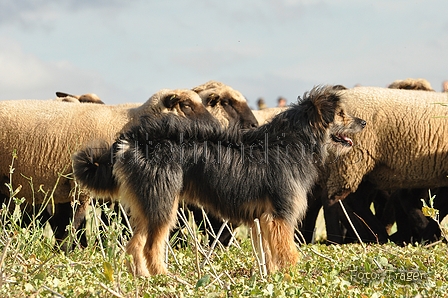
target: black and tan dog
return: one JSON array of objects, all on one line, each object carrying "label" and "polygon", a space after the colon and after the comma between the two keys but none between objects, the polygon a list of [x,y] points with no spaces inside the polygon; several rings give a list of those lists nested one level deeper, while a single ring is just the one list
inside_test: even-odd
[{"label": "black and tan dog", "polygon": [[[361,132],[366,123],[361,119],[347,115],[336,88],[327,86],[314,88],[289,109],[278,115],[269,123],[252,130],[222,129],[220,125],[212,121],[200,122],[169,115],[159,119],[141,118],[141,125],[133,127],[121,136],[111,148],[95,149],[87,148],[74,156],[74,175],[84,186],[97,194],[112,193],[130,208],[135,233],[127,244],[127,252],[133,256],[136,274],[141,275],[167,273],[163,259],[164,255],[165,239],[175,222],[178,202],[183,199],[189,203],[203,206],[206,211],[231,222],[252,225],[255,218],[260,220],[268,270],[272,272],[296,263],[299,257],[293,239],[294,228],[304,215],[307,207],[307,195],[318,176],[318,172],[329,150],[342,153],[350,149],[353,144],[346,134]],[[113,151],[113,168],[109,165]]]}]

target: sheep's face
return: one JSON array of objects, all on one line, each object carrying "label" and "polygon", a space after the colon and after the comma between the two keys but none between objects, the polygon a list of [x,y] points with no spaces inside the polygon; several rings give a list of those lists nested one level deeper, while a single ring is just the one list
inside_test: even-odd
[{"label": "sheep's face", "polygon": [[257,128],[258,123],[247,103],[246,99],[239,92],[234,90],[227,86],[214,88],[199,92],[199,94],[210,113],[216,117],[221,122],[223,126],[236,125],[242,128]]},{"label": "sheep's face", "polygon": [[352,140],[348,136],[362,131],[367,123],[364,120],[350,115],[346,112],[344,105],[340,104],[335,110],[334,120],[330,124],[329,128],[330,140],[330,147],[334,147],[332,149],[339,153],[345,153],[351,149],[354,144]]},{"label": "sheep's face", "polygon": [[410,79],[402,80],[397,80],[392,83],[388,86],[388,88],[395,89],[416,90],[430,91],[434,91],[434,90],[431,86],[431,85],[427,80],[423,79],[414,79],[408,78]]}]

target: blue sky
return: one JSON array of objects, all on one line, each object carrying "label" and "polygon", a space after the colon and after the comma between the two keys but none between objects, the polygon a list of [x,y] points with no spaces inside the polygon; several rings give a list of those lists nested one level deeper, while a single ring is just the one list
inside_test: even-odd
[{"label": "blue sky", "polygon": [[405,1],[385,0],[366,1],[354,0],[317,1],[311,0],[283,0],[273,1],[251,0],[232,1],[212,0],[156,1],[130,0],[2,0],[0,4],[0,99],[52,98],[57,90],[75,94],[96,93],[107,103],[143,102],[161,88],[191,88],[212,79],[221,81],[242,92],[254,108],[259,97],[263,97],[270,106],[274,106],[278,97],[283,95],[290,103],[316,84],[342,84],[350,88],[356,84],[385,87],[395,79],[426,78],[438,92],[443,80],[448,80],[448,0]]}]

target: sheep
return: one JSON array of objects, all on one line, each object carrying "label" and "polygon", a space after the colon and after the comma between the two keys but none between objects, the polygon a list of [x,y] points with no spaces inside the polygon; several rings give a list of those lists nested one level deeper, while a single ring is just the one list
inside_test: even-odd
[{"label": "sheep", "polygon": [[[430,230],[422,227],[427,226],[429,222],[425,217],[421,211],[421,206],[416,208],[411,208],[411,206],[418,206],[422,204],[420,200],[422,190],[408,190],[402,189],[395,191],[392,196],[387,191],[375,189],[375,187],[369,183],[363,182],[361,191],[359,188],[355,193],[348,196],[344,202],[347,209],[351,209],[367,223],[357,227],[357,232],[363,241],[371,241],[372,237],[376,236],[376,241],[383,242],[387,241],[390,228],[395,218],[397,218],[398,233],[391,235],[391,240],[399,244],[411,242],[411,237],[401,236],[408,235],[406,231],[399,230],[408,230],[412,227],[412,222],[403,223],[409,215],[419,230]],[[428,81],[424,79],[413,79],[409,78],[405,80],[397,80],[390,84],[388,88],[396,89],[434,91]],[[422,235],[421,241],[430,240],[434,233],[428,232],[428,236]],[[373,201],[375,209],[375,216],[371,213],[370,206]],[[346,225],[349,234],[352,230]],[[413,239],[417,240],[417,236],[414,234]],[[402,201],[402,207],[397,201]],[[347,220],[342,215],[341,220]],[[356,217],[353,223],[357,223]],[[423,194],[427,191],[423,189]],[[414,201],[411,205],[409,201]],[[346,235],[346,243],[348,238]]]},{"label": "sheep", "polygon": [[260,110],[252,110],[252,112],[257,120],[259,125],[263,125],[267,123],[278,114],[287,109],[287,107],[275,107],[271,108],[267,108]]},{"label": "sheep", "polygon": [[[372,87],[359,87],[341,91],[341,95],[344,99],[350,112],[363,118],[372,125],[366,127],[365,132],[361,135],[356,135],[353,140],[357,144],[348,155],[334,157],[334,162],[330,163],[327,168],[328,179],[324,179],[323,186],[328,193],[323,208],[331,206],[337,201],[345,198],[356,191],[363,180],[370,183],[379,190],[393,190],[407,188],[431,188],[448,186],[448,150],[446,117],[448,117],[448,108],[440,104],[448,101],[447,95],[442,93],[410,90],[400,90]],[[327,233],[330,238],[332,234],[340,234],[337,222],[327,222]]]},{"label": "sheep", "polygon": [[[418,222],[422,223],[416,228],[422,230],[421,237],[422,240],[429,240],[435,234],[433,229],[428,228],[429,226],[434,227],[431,221],[425,218],[421,211],[421,207],[412,209],[410,206],[421,205],[421,190],[396,190],[391,197],[390,191],[375,188],[373,184],[366,182],[362,182],[355,193],[348,195],[344,202],[345,207],[359,235],[364,242],[387,242],[389,238],[388,233],[390,225],[395,217],[393,213],[399,213],[400,218],[397,218],[397,223],[407,221],[399,226],[408,228],[412,225],[405,217],[411,217],[415,219],[419,217]],[[327,222],[328,229],[327,233],[329,242],[336,243],[346,243],[355,239],[355,235],[348,235],[352,232],[345,215],[339,205],[330,205],[325,192],[321,199],[322,187],[316,186],[314,191],[309,200],[309,207],[306,217],[302,223],[301,231],[307,243],[312,240],[312,234],[319,209],[324,205],[325,218]],[[390,84],[388,88],[399,89],[433,91],[430,86],[429,82],[423,79],[407,79],[405,80],[398,80]],[[392,235],[391,240],[400,244],[411,238],[401,235],[406,234],[399,231],[398,235]],[[347,229],[347,235],[344,236],[333,228],[339,225],[340,220]],[[371,207],[373,201],[375,209],[375,215],[372,214]],[[400,199],[407,201],[399,203]],[[417,239],[415,233],[413,239]],[[358,217],[363,218],[361,222]],[[415,201],[410,205],[411,200]],[[439,208],[444,208],[444,206],[439,206]],[[406,193],[406,197],[402,196]]]},{"label": "sheep", "polygon": [[[166,113],[171,113],[193,118],[206,116],[214,119],[207,111],[197,93],[190,90],[173,90],[163,89],[152,96],[148,101],[141,105],[129,104],[110,106],[88,103],[71,105],[67,109],[67,103],[54,101],[34,100],[0,101],[0,121],[2,125],[0,132],[0,175],[1,181],[0,194],[4,199],[9,197],[9,192],[5,185],[9,180],[9,167],[12,153],[15,149],[18,157],[14,164],[16,174],[13,179],[14,188],[21,184],[20,196],[23,196],[28,204],[40,204],[44,202],[45,193],[53,193],[54,203],[64,203],[73,201],[71,193],[74,185],[71,175],[71,154],[89,141],[95,139],[114,140],[117,134],[127,125],[131,125],[143,115],[157,116]],[[87,196],[82,195],[80,201],[81,209],[86,207]],[[57,187],[53,188],[59,179]],[[33,190],[33,186],[40,186]],[[82,214],[83,210],[77,210]]]},{"label": "sheep", "polygon": [[57,95],[56,101],[68,102],[83,103],[91,103],[104,104],[104,103],[97,95],[92,93],[80,95],[72,95],[67,93],[61,92],[56,92],[56,97]]},{"label": "sheep", "polygon": [[[170,111],[182,115],[180,111],[182,103],[165,107],[165,111],[155,108],[151,110],[151,105],[157,106],[164,103],[156,93],[146,104],[129,104],[100,108],[107,112],[111,109],[107,120],[108,134],[104,134],[102,126],[98,123],[89,128],[98,110],[87,111],[92,105],[88,104],[80,110],[84,113],[88,113],[92,118],[84,117],[78,122],[76,112],[80,109],[75,105],[71,108],[75,115],[71,119],[60,123],[66,123],[70,121],[78,125],[72,125],[72,130],[79,131],[78,123],[83,125],[79,134],[82,134],[83,129],[90,130],[80,141],[85,141],[98,138],[109,140],[124,127],[127,122],[137,119],[144,114],[150,114],[155,115]],[[220,82],[211,81],[192,89],[197,91],[203,103],[207,104],[207,109],[217,117],[224,118],[220,121],[225,124],[236,123],[244,128],[257,127],[257,122],[250,110],[243,96],[239,92]],[[69,187],[58,187],[58,197],[55,205],[50,213],[53,216],[49,219],[52,227],[58,233],[57,239],[65,238],[64,228],[69,222],[72,210],[71,201],[68,197],[71,187],[71,183]],[[89,201],[86,197],[82,197],[77,213],[74,217],[74,227],[85,224],[85,218],[84,214]],[[100,103],[91,95],[75,96],[57,92],[57,96],[66,96],[66,98],[74,98],[74,103],[79,98],[79,102],[89,102]],[[35,165],[32,160],[22,160],[28,167],[40,169],[46,166],[41,164]],[[63,112],[58,119],[49,117],[51,121],[42,126],[52,126],[51,122],[58,123],[60,118],[66,118]],[[34,178],[44,176],[46,171],[30,172]],[[53,175],[46,181],[46,186],[54,184],[57,176]],[[47,167],[51,169],[57,166],[57,162],[53,159]],[[2,153],[8,154],[9,147],[5,147]],[[8,127],[4,127],[2,132],[8,133]],[[36,115],[40,115],[39,108],[36,108]],[[65,109],[67,106],[62,106],[54,109]],[[32,121],[39,123],[38,116]],[[52,109],[44,105],[43,110]],[[194,96],[196,105],[198,96]],[[25,193],[26,197],[31,197],[29,193]],[[0,191],[7,198],[6,192]],[[66,163],[66,169],[71,168]],[[22,167],[15,171],[20,172]],[[82,246],[86,245],[85,239]],[[192,96],[191,92],[186,92]],[[60,103],[55,103],[57,107]],[[24,100],[19,102],[23,104]],[[7,178],[5,174],[5,183]]]},{"label": "sheep", "polygon": [[[384,226],[388,231],[396,218],[398,231],[391,236],[391,240],[399,244],[408,243],[415,241],[427,241],[436,240],[440,234],[440,230],[434,221],[425,217],[421,210],[422,204],[421,199],[427,197],[427,189],[404,189],[396,190],[391,196],[384,191],[373,189],[366,189],[364,185],[364,191],[359,194],[359,190],[353,195],[349,195],[345,202],[347,208],[353,208],[357,215],[366,214],[363,218],[372,230],[378,234],[384,233]],[[410,78],[403,80],[397,80],[390,84],[387,88],[411,90],[421,90],[434,92],[429,82],[424,79],[415,79]],[[366,219],[371,216],[370,207],[373,200],[375,204],[375,216],[381,220],[382,227],[375,230],[372,228],[378,223]],[[433,189],[432,193],[444,193],[443,189]],[[369,197],[364,194],[372,191],[375,195]],[[438,197],[436,202],[440,205],[443,200]],[[359,204],[362,200],[364,203],[364,208]],[[385,211],[385,215],[377,214]],[[386,202],[384,202],[384,197],[387,197]],[[415,233],[410,233],[412,228]],[[444,206],[439,206],[438,208],[444,208]]]},{"label": "sheep", "polygon": [[409,79],[401,80],[397,80],[388,85],[388,88],[395,89],[417,90],[433,91],[435,91],[431,86],[431,84],[426,79],[422,79],[422,78],[417,79],[407,78]]},{"label": "sheep", "polygon": [[[71,170],[70,154],[86,142],[93,139],[103,139],[112,141],[125,125],[139,119],[143,115],[155,115],[169,112],[188,117],[198,117],[208,114],[198,95],[190,90],[173,90],[163,89],[155,94],[144,104],[136,108],[128,108],[135,105],[129,104],[111,106],[92,104],[73,105],[68,109],[65,103],[34,100],[0,101],[0,117],[2,124],[1,135],[1,151],[0,151],[2,175],[7,176],[8,165],[12,150],[17,149],[18,159],[15,163],[15,172],[33,178],[35,184],[44,185],[46,189],[54,184],[58,176],[58,172],[66,174]],[[27,179],[17,176],[15,181],[23,186],[21,193],[31,203],[33,194],[30,188],[26,187]],[[56,190],[59,202],[70,201],[69,191]],[[40,195],[35,194],[34,203],[41,203],[42,199]]]},{"label": "sheep", "polygon": [[[395,218],[394,211],[401,217],[396,219],[403,222],[402,216],[409,216],[415,219],[420,216],[418,222],[429,224],[430,223],[421,212],[421,208],[412,209],[408,206],[422,205],[418,195],[421,191],[402,190],[394,191],[393,199],[389,199],[390,195],[389,191],[376,189],[372,184],[364,182],[360,188],[353,194],[351,194],[345,199],[344,204],[349,215],[358,214],[351,219],[359,235],[364,242],[374,241],[377,242],[386,242],[389,237],[385,227],[389,230],[390,226]],[[302,227],[302,231],[307,242],[311,240],[311,233],[314,229],[315,221],[319,209],[322,205],[320,198],[311,200],[309,211]],[[399,89],[417,90],[434,91],[431,87],[429,82],[423,79],[408,79],[404,80],[398,80],[390,84],[388,88]],[[333,206],[331,211],[328,211],[329,206],[324,206],[326,221],[334,223],[329,226],[335,226],[336,222],[340,220],[344,224],[349,234],[351,231],[345,216],[339,206]],[[422,232],[421,240],[429,240],[435,234],[427,228],[420,228],[423,224],[418,226]],[[406,241],[406,237],[399,235],[406,234],[399,231],[398,235],[392,235],[391,240],[400,244],[411,241]],[[330,235],[330,241],[339,243],[343,240],[343,235],[337,235],[334,230],[326,234]],[[372,214],[370,206],[374,201],[375,211],[375,215]],[[407,202],[398,203],[403,194],[407,195],[403,199]],[[405,224],[401,224],[400,227],[406,227],[412,224],[408,222]],[[329,204],[325,197],[323,200],[324,205]],[[344,242],[349,241],[349,236],[345,236]],[[363,223],[359,222],[358,215],[363,219]],[[417,192],[417,195],[409,195]],[[410,205],[411,200],[415,201]]]}]

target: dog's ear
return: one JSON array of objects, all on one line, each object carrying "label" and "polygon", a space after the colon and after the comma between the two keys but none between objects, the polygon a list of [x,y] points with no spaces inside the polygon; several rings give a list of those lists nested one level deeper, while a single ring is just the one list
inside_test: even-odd
[{"label": "dog's ear", "polygon": [[340,100],[339,96],[332,92],[328,93],[325,93],[316,103],[316,107],[320,115],[322,122],[328,124],[334,121],[335,114]]},{"label": "dog's ear", "polygon": [[334,90],[347,90],[347,88],[345,86],[341,85],[335,85],[331,88]]},{"label": "dog's ear", "polygon": [[340,99],[337,93],[332,87],[314,87],[306,96],[309,102],[306,113],[309,121],[312,126],[322,126],[327,127],[334,119],[335,113],[340,101]]}]

